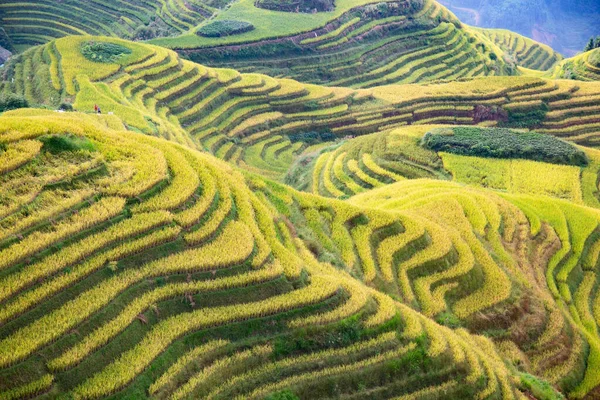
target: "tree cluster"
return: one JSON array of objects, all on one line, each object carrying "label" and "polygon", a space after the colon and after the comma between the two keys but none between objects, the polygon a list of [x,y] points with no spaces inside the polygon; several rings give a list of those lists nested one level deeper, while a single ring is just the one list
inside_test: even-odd
[{"label": "tree cluster", "polygon": [[584,50],[584,52],[590,51],[595,49],[600,48],[600,36],[596,37],[591,37],[587,45]]},{"label": "tree cluster", "polygon": [[29,106],[28,101],[22,96],[10,93],[0,95],[0,113],[2,112],[20,108],[25,108]]}]

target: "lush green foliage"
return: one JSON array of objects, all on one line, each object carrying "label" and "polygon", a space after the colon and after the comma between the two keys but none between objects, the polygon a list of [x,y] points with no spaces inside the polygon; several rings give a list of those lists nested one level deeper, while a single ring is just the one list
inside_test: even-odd
[{"label": "lush green foliage", "polygon": [[197,31],[198,35],[206,37],[219,37],[239,34],[251,31],[255,28],[251,23],[243,21],[233,20],[218,20],[203,26]]},{"label": "lush green foliage", "polygon": [[69,152],[81,150],[90,151],[95,151],[95,146],[88,139],[75,136],[61,135],[53,135],[46,137],[41,137],[40,140],[43,144],[42,150],[52,152],[50,153],[56,154],[60,152],[68,151]]},{"label": "lush green foliage", "polygon": [[90,41],[82,43],[81,52],[88,60],[101,63],[116,63],[122,56],[133,53],[129,48],[114,43]]},{"label": "lush green foliage", "polygon": [[598,47],[598,50],[593,51],[588,57],[588,61],[594,66],[600,68],[600,47]]},{"label": "lush green foliage", "polygon": [[539,134],[534,132],[521,132],[500,128],[489,128],[460,127],[456,128],[441,128],[427,133],[423,138],[422,144],[429,149],[463,155],[498,158],[516,158],[560,164],[566,164],[582,166],[587,165],[588,159],[583,151],[568,143],[548,135]]},{"label": "lush green foliage", "polygon": [[258,7],[272,10],[288,12],[302,12],[309,13],[314,11],[319,12],[333,11],[335,8],[334,0],[308,0],[294,1],[286,0],[282,1],[262,0],[256,0],[256,6]]},{"label": "lush green foliage", "polygon": [[337,137],[332,133],[327,131],[325,132],[317,132],[313,131],[311,132],[303,132],[295,133],[288,135],[289,138],[292,143],[299,142],[308,143],[306,144],[312,145],[324,142],[334,141]]},{"label": "lush green foliage", "polygon": [[16,94],[11,93],[7,94],[0,94],[0,112],[2,112],[15,109],[28,107],[28,101],[23,97]]},{"label": "lush green foliage", "polygon": [[584,50],[584,52],[590,51],[600,47],[600,36],[596,37],[591,37],[589,41]]}]

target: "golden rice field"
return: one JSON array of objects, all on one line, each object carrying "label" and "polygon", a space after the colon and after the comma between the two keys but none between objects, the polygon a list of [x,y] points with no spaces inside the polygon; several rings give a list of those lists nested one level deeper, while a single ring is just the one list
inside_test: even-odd
[{"label": "golden rice field", "polygon": [[[288,389],[300,397],[359,396],[365,389],[374,398],[435,396],[496,398],[521,398],[528,390],[528,373],[578,398],[598,386],[596,285],[598,210],[597,191],[584,185],[597,182],[599,164],[592,162],[579,175],[562,166],[565,182],[572,181],[568,198],[550,190],[538,192],[527,182],[552,173],[552,164],[538,163],[539,173],[527,175],[512,163],[511,183],[486,186],[471,174],[459,175],[468,163],[459,156],[423,154],[406,165],[431,169],[431,176],[412,176],[399,168],[387,170],[386,177],[399,179],[393,184],[385,181],[344,202],[301,192],[233,167],[209,155],[173,142],[126,130],[117,116],[24,110],[8,112],[0,118],[3,155],[14,161],[2,172],[1,313],[0,364],[4,398],[65,393],[77,398],[120,396],[259,398]],[[386,145],[408,154],[427,127],[390,131]],[[49,138],[75,143],[74,148],[55,144]],[[500,173],[495,161],[489,160],[489,171]],[[376,133],[347,142],[361,144]],[[369,175],[375,167],[361,159]],[[356,151],[343,148],[342,156]]]},{"label": "golden rice field", "polygon": [[[521,398],[526,390],[522,375],[529,372],[575,395],[584,395],[597,385],[597,316],[595,310],[596,235],[600,214],[592,206],[545,195],[486,189],[427,178],[404,180],[365,192],[344,202],[303,193],[227,165],[212,156],[175,143],[125,130],[115,117],[25,110],[9,112],[1,117],[0,140],[16,163],[2,174],[2,294],[0,362],[4,398],[67,393],[77,398],[148,395],[163,397],[258,398],[290,388],[301,397],[357,396],[357,383],[374,398],[388,398],[390,393],[411,398],[426,393],[433,395]],[[49,143],[48,138],[85,142],[85,147],[66,149]]]},{"label": "golden rice field", "polygon": [[[273,26],[314,52],[311,56],[271,58],[201,64],[189,60],[195,50],[236,44],[235,36],[210,40],[193,34],[216,9],[210,2],[165,0],[157,6],[144,1],[124,2],[109,0],[95,20],[69,18],[77,14],[91,18],[81,3],[1,3],[0,19],[11,21],[6,30],[24,50],[0,69],[0,100],[16,95],[30,106],[0,113],[0,400],[17,399],[400,399],[404,400],[463,399],[594,399],[600,396],[600,151],[600,84],[592,74],[570,80],[559,71],[594,71],[595,54],[565,60],[551,49],[507,31],[483,30],[463,26],[446,8],[427,0],[411,19],[416,25],[403,32],[406,16],[389,4],[383,21],[349,17],[349,12],[370,2],[341,0],[334,11],[315,16],[323,26],[312,27],[301,14],[282,18],[307,27],[304,32],[288,32],[290,26]],[[583,154],[585,165],[456,152],[454,147],[435,151],[425,145],[424,135],[466,126],[510,128],[517,134],[533,131],[563,140],[562,144]],[[143,43],[123,40],[152,11],[179,36]],[[114,59],[98,62],[84,56],[83,48],[93,42],[128,50]],[[262,28],[241,35],[239,50],[270,40]],[[215,19],[239,14],[253,5],[244,0],[225,8]],[[339,80],[312,78],[317,67],[331,71]],[[277,12],[261,10],[247,15],[256,23]],[[370,34],[391,31],[388,44]],[[352,56],[355,64],[347,74],[340,69]],[[45,18],[53,21],[53,27],[38,28]],[[56,111],[65,102],[75,110]],[[122,22],[109,23],[120,12]],[[374,64],[361,67],[371,56]]]},{"label": "golden rice field", "polygon": [[576,79],[584,81],[598,81],[600,78],[600,51],[596,49],[579,55],[575,57],[565,60],[556,66],[552,71],[552,76],[555,78],[565,78]]},{"label": "golden rice field", "polygon": [[406,125],[456,124],[469,125],[479,124],[496,125],[500,120],[511,126],[526,127],[583,144],[594,145],[600,134],[599,83],[558,80],[531,77],[489,77],[423,85],[391,85],[359,90],[339,87],[329,88],[251,73],[245,74],[229,69],[210,68],[187,61],[174,52],[163,48],[106,38],[101,40],[126,46],[133,52],[116,63],[98,65],[79,54],[78,47],[96,37],[68,37],[28,51],[7,66],[11,79],[0,82],[0,93],[19,93],[32,103],[55,108],[62,101],[71,101],[76,109],[89,113],[97,103],[105,113],[110,112],[121,118],[129,129],[169,139],[194,148],[207,150],[219,158],[274,179],[283,179],[294,161],[312,148],[293,139],[294,135],[312,131],[331,132],[340,137],[379,132]]},{"label": "golden rice field", "polygon": [[[177,144],[110,127],[113,118],[23,110],[2,116],[1,142],[21,155],[21,165],[2,175],[2,220],[20,222],[3,225],[2,258],[2,331],[0,361],[4,399],[44,393],[49,397],[65,391],[77,398],[93,398],[118,393],[147,393],[177,397],[260,397],[290,387],[313,392],[313,382],[323,378],[323,395],[334,389],[326,382],[353,377],[382,395],[392,388],[396,394],[442,390],[435,385],[444,380],[443,390],[501,392],[513,397],[519,395],[515,378],[497,354],[493,360],[483,356],[493,345],[487,338],[440,327],[429,317],[429,290],[415,292],[425,312],[420,314],[385,292],[366,285],[386,270],[386,282],[396,282],[393,263],[386,268],[361,243],[375,228],[420,225],[409,213],[366,211],[358,207],[331,202],[332,226],[340,232],[332,237],[332,249],[348,260],[347,271],[319,261],[287,221],[286,212],[276,211],[277,198],[287,207],[297,207],[292,198],[312,205],[301,212],[318,211],[318,201],[294,191],[272,190],[269,181],[237,171],[211,156]],[[50,151],[44,137],[84,139],[89,145],[86,149]],[[414,233],[395,231],[397,251],[418,238]],[[358,214],[372,219],[361,236],[349,224]],[[402,365],[423,369],[431,363],[421,380],[403,371]],[[294,349],[297,334],[315,343],[308,349]],[[476,385],[465,388],[454,380],[461,374]],[[353,276],[354,268],[365,268],[364,278]],[[319,343],[333,333],[337,344]],[[448,361],[456,358],[456,365],[433,368]],[[457,306],[465,315],[476,310]],[[469,295],[460,304],[469,305]]]}]

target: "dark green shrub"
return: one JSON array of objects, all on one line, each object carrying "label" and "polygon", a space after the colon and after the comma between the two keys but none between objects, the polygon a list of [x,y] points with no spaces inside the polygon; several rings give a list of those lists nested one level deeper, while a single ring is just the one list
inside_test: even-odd
[{"label": "dark green shrub", "polygon": [[150,25],[146,25],[140,26],[135,30],[132,36],[132,39],[137,40],[150,40],[158,37],[162,37],[169,36],[171,32],[170,33],[169,27],[157,22],[153,19]]},{"label": "dark green shrub", "polygon": [[200,28],[197,32],[198,35],[208,37],[219,37],[232,35],[244,33],[253,30],[254,26],[249,22],[233,20],[219,20],[211,23]]},{"label": "dark green shrub", "polygon": [[328,131],[322,132],[310,131],[312,132],[304,132],[289,134],[288,137],[292,143],[299,142],[303,142],[309,144],[316,144],[324,142],[333,141],[336,139],[336,135]]},{"label": "dark green shrub", "polygon": [[42,150],[55,154],[63,152],[70,152],[82,150],[91,151],[95,151],[95,146],[87,138],[70,135],[53,135],[40,138],[43,144]]},{"label": "dark green shrub", "polygon": [[22,96],[11,93],[8,94],[2,95],[0,97],[0,112],[21,108],[25,108],[29,106],[28,101]]},{"label": "dark green shrub", "polygon": [[568,143],[551,136],[532,132],[520,132],[504,128],[457,127],[455,128],[447,128],[435,129],[429,132],[423,137],[422,144],[429,149],[462,155],[495,158],[516,158],[560,164],[565,164],[583,166],[587,165],[588,161],[585,153]]},{"label": "dark green shrub", "polygon": [[335,8],[335,4],[334,0],[261,0],[257,0],[254,5],[259,8],[267,9],[286,12],[302,12],[304,13],[333,11]]},{"label": "dark green shrub", "polygon": [[67,111],[73,111],[73,105],[69,103],[61,103],[58,109],[60,110]]},{"label": "dark green shrub", "polygon": [[544,103],[538,108],[528,110],[524,111],[518,110],[512,110],[508,111],[508,116],[507,120],[503,122],[499,125],[503,127],[516,128],[523,128],[525,129],[530,127],[539,125],[545,120],[548,110],[548,106]]},{"label": "dark green shrub", "polygon": [[131,50],[123,46],[111,43],[90,41],[82,43],[81,53],[89,60],[104,63],[115,63],[121,56],[132,53]]},{"label": "dark green shrub", "polygon": [[369,218],[363,213],[361,213],[349,221],[348,220],[347,224],[352,227],[355,227],[359,225],[365,225],[369,223]]},{"label": "dark green shrub", "polygon": [[149,40],[155,38],[159,36],[154,28],[146,26],[139,26],[135,31],[133,35],[133,39],[138,40]]},{"label": "dark green shrub", "polygon": [[584,52],[590,51],[597,48],[600,48],[600,36],[599,36],[595,38],[593,37],[591,37],[587,45],[584,50]]}]

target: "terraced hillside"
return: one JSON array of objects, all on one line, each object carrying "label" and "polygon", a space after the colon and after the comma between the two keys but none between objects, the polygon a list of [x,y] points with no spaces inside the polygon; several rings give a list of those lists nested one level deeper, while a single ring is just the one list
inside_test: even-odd
[{"label": "terraced hillside", "polygon": [[305,82],[338,86],[368,87],[390,83],[406,83],[456,79],[484,75],[518,75],[517,65],[531,69],[548,70],[563,58],[547,46],[512,32],[471,28],[461,23],[452,13],[435,1],[424,1],[421,10],[412,13],[405,2],[392,2],[376,7],[370,5],[350,10],[334,21],[318,29],[281,38],[257,40],[250,35],[246,42],[236,42],[230,45],[222,40],[216,45],[206,42],[197,43],[199,50],[185,50],[188,46],[171,39],[159,40],[155,43],[179,49],[187,57],[199,63],[214,66],[231,66],[243,72],[257,72],[275,76],[285,76]]},{"label": "terraced hillside", "polygon": [[[582,169],[580,165],[553,165],[536,161],[516,162],[509,160],[494,160],[469,157],[431,150],[425,147],[422,142],[424,134],[445,127],[444,131],[451,132],[450,127],[438,125],[419,125],[398,128],[349,140],[323,148],[316,154],[304,155],[291,169],[286,178],[288,183],[300,189],[327,197],[346,198],[394,183],[412,179],[456,180],[464,183],[514,193],[543,195],[565,199],[580,204],[586,204],[593,207],[597,205],[593,179],[599,173],[595,160]],[[521,182],[520,175],[539,174],[535,184],[531,181]],[[596,160],[596,151],[590,150],[589,159]],[[551,151],[559,153],[553,145]]]},{"label": "terraced hillside", "polygon": [[[0,116],[3,184],[1,264],[2,308],[0,335],[0,383],[4,399],[44,393],[51,397],[67,391],[77,398],[92,398],[112,394],[228,398],[256,398],[291,387],[297,394],[352,395],[359,384],[373,398],[404,394],[445,393],[459,396],[503,394],[508,399],[519,395],[514,373],[502,362],[490,339],[445,328],[338,269],[318,261],[269,202],[246,185],[258,185],[257,178],[247,178],[212,157],[168,142],[108,127],[117,125],[117,117],[58,116],[51,112],[27,111]],[[396,213],[369,211],[369,215],[399,224]],[[338,217],[350,218],[343,207]],[[297,341],[300,334],[306,344]]]},{"label": "terraced hillside", "polygon": [[[0,114],[0,399],[39,398],[386,399],[594,399],[600,392],[600,298],[598,274],[600,249],[600,153],[594,148],[600,139],[600,83],[526,76],[483,76],[420,84],[393,84],[364,88],[330,87],[194,63],[163,47],[98,36],[69,36],[32,48],[11,59],[0,72],[0,104],[16,97],[36,106]],[[476,131],[516,136],[519,146],[501,142],[498,149],[483,141],[471,144],[470,151],[428,147],[425,136],[455,137]],[[459,39],[468,33],[502,56],[503,50],[482,32],[443,22],[444,16],[430,28]],[[222,13],[238,12],[249,4],[243,0]],[[355,4],[341,1],[337,7],[351,9]]]},{"label": "terraced hillside", "polygon": [[[150,135],[161,136],[195,148],[206,149],[221,158],[275,179],[282,179],[300,154],[312,151],[312,144],[305,139],[307,133],[314,132],[331,139],[377,132],[408,124],[492,124],[534,129],[583,144],[592,144],[598,141],[600,130],[599,83],[549,80],[532,77],[495,77],[425,85],[392,85],[363,90],[324,87],[256,74],[241,74],[234,70],[209,68],[181,59],[175,52],[158,47],[105,38],[87,37],[69,37],[34,48],[11,60],[1,76],[0,93],[16,93],[24,96],[30,103],[56,107],[63,101],[72,102],[77,110],[91,112],[97,103],[105,113],[111,112],[123,119],[128,127]],[[132,51],[113,63],[100,63],[88,60],[81,53],[82,46],[89,42],[121,44]]]},{"label": "terraced hillside", "polygon": [[[227,2],[166,0],[157,3],[112,1],[101,5],[97,2],[24,2],[9,0],[0,5],[0,24],[6,32],[6,37],[0,35],[0,46],[22,50],[33,44],[45,43],[57,37],[85,34],[144,39],[160,36],[154,44],[177,50],[187,58],[207,66],[233,68],[242,72],[263,73],[273,77],[285,77],[308,83],[360,88],[392,83],[408,83],[496,75],[518,75],[517,66],[547,70],[562,57],[550,49],[520,35],[473,29],[464,25],[447,9],[434,0],[400,0],[381,2],[370,0],[338,0],[333,11],[312,13],[276,11],[262,8],[252,0],[240,0],[218,11]],[[248,28],[232,34],[217,30],[207,37],[202,30],[219,23],[245,24]]]},{"label": "terraced hillside", "polygon": [[514,58],[519,65],[529,69],[546,71],[551,69],[555,64],[563,59],[561,55],[548,46],[508,30],[496,29],[475,29],[480,33],[486,36],[491,40],[509,55]]},{"label": "terraced hillside", "polygon": [[562,78],[575,79],[585,81],[600,81],[600,49],[596,49],[566,60],[556,66],[551,75],[555,78]]},{"label": "terraced hillside", "polygon": [[45,43],[56,38],[72,35],[89,34],[130,38],[135,36],[138,29],[147,26],[154,26],[159,32],[172,33],[182,33],[192,28],[215,12],[215,8],[211,6],[211,1],[187,0],[163,0],[152,2],[141,0],[128,1],[118,0],[99,1],[87,0],[82,1],[66,0],[58,2],[49,0],[23,1],[8,1],[0,3],[0,25],[8,36],[5,43],[0,42],[0,45],[22,49],[32,45]]},{"label": "terraced hillside", "polygon": [[[389,83],[415,82],[487,75],[511,75],[513,67],[504,63],[501,54],[485,37],[477,35],[464,26],[446,9],[434,1],[427,1],[415,11],[408,1],[388,2],[378,6],[369,5],[349,10],[333,21],[318,29],[276,39],[267,39],[241,44],[212,47],[207,44],[199,50],[183,50],[182,54],[197,62],[214,66],[228,65],[245,72],[262,73],[272,76],[284,76],[304,82],[337,86],[368,87]],[[164,41],[160,44],[171,43],[177,48],[177,43]]]},{"label": "terraced hillside", "polygon": [[328,197],[344,198],[406,179],[449,179],[450,175],[444,170],[441,158],[434,152],[426,150],[419,144],[424,134],[433,129],[433,125],[415,125],[362,136],[329,146],[325,145],[316,152],[303,155],[292,167],[286,177],[286,182],[299,189]]},{"label": "terraced hillside", "polygon": [[[466,327],[469,331],[493,335],[509,360],[563,388],[575,384],[578,389],[566,390],[573,397],[582,396],[598,384],[596,358],[598,315],[575,328],[591,339],[586,372],[573,373],[578,367],[566,360],[582,350],[569,332],[558,333],[558,325],[550,329],[549,321],[568,309],[569,320],[584,321],[581,316],[596,308],[598,294],[586,290],[597,287],[595,274],[584,277],[589,270],[595,270],[597,261],[591,247],[597,239],[599,154],[594,150],[588,150],[589,164],[585,169],[519,160],[491,160],[441,154],[445,167],[458,181],[494,189],[479,189],[459,183],[428,179],[403,180],[365,192],[346,201],[327,201],[319,197],[297,193],[290,199],[289,190],[279,185],[254,183],[279,210],[284,212],[312,251],[322,259],[329,260],[383,292],[393,295],[446,325]],[[511,176],[498,167],[503,163],[514,168],[509,192],[498,192],[505,187],[488,185]],[[385,217],[371,213],[374,208],[397,213],[400,225]],[[467,169],[473,165],[473,170],[480,171],[479,182]]]},{"label": "terraced hillside", "polygon": [[[81,399],[108,395],[174,397],[259,398],[288,389],[300,398],[331,397],[374,398],[442,396],[446,398],[518,398],[549,390],[546,381],[574,397],[583,396],[599,384],[598,359],[597,231],[600,220],[596,199],[599,157],[589,149],[590,164],[581,174],[570,175],[580,199],[560,200],[543,193],[526,194],[518,190],[506,193],[429,179],[406,180],[372,190],[343,202],[299,192],[234,169],[211,156],[170,142],[125,130],[117,116],[60,115],[50,111],[21,110],[0,116],[0,141],[2,145],[1,275],[0,380],[5,399],[43,393],[49,398],[65,392]],[[542,164],[529,175],[515,175],[523,188],[546,173],[549,179],[557,178],[550,164]],[[445,167],[456,176],[458,161],[442,156]],[[503,174],[491,163],[489,173]]]}]

